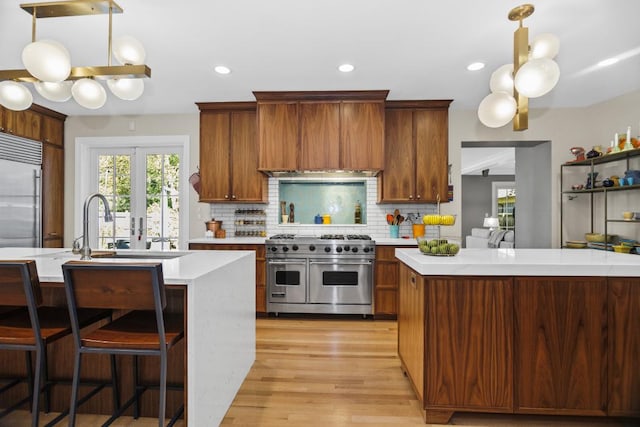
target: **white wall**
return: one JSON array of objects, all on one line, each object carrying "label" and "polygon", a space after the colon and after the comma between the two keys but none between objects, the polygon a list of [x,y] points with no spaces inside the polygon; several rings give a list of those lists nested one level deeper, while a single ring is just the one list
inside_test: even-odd
[{"label": "white wall", "polygon": [[[460,211],[460,190],[461,186],[460,163],[461,141],[551,140],[551,188],[550,195],[552,216],[551,221],[552,245],[556,248],[559,244],[560,199],[559,194],[560,164],[573,158],[568,149],[576,145],[590,149],[594,145],[608,145],[615,132],[622,132],[631,124],[634,135],[640,134],[640,90],[609,101],[585,108],[545,110],[535,110],[535,100],[530,101],[529,131],[514,132],[509,125],[499,129],[488,129],[478,121],[476,111],[465,111],[451,110],[449,122],[449,161],[452,165],[452,175],[455,196],[452,203],[442,205],[442,212],[456,214]],[[75,213],[73,208],[74,174],[74,141],[77,136],[170,135],[189,135],[191,148],[189,171],[196,171],[199,155],[199,116],[194,105],[194,113],[185,115],[125,116],[94,116],[68,117],[65,127],[65,233],[65,246],[71,246]],[[196,194],[192,190],[189,195],[191,237],[201,237],[204,223],[210,215],[209,205],[198,204]],[[461,236],[459,221],[450,231],[451,236]],[[132,132],[128,130],[131,121],[135,122],[136,130]]]}]

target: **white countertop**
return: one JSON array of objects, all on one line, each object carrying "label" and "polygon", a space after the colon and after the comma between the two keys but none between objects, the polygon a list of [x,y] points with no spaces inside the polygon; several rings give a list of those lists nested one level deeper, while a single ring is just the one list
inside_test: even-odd
[{"label": "white countertop", "polygon": [[589,249],[461,249],[457,256],[447,257],[426,256],[416,248],[408,249],[400,248],[395,251],[397,258],[421,275],[484,275],[507,276],[595,276],[640,277],[640,256]]},{"label": "white countertop", "polygon": [[[210,272],[226,265],[231,262],[248,255],[252,251],[148,251],[118,250],[117,254],[149,255],[149,258],[94,258],[93,261],[100,262],[151,262],[158,261],[163,263],[163,272],[166,284],[188,284]],[[61,265],[67,261],[80,259],[80,255],[73,254],[70,249],[60,248],[0,248],[0,259],[35,259],[39,278],[43,282],[63,282]],[[182,254],[180,257],[168,259],[159,257],[169,254]],[[157,254],[159,258],[152,258]]]}]

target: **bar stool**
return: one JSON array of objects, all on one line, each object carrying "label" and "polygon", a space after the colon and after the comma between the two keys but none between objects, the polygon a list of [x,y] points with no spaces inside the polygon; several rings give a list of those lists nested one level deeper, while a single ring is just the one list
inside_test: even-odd
[{"label": "bar stool", "polygon": [[[31,400],[32,426],[37,426],[39,419],[40,393],[44,392],[45,402],[45,411],[49,413],[50,388],[53,383],[48,377],[46,348],[49,344],[72,333],[67,308],[47,307],[42,306],[43,299],[35,262],[31,260],[0,260],[0,306],[8,308],[0,314],[0,350],[21,350],[26,352],[26,366],[27,378],[15,378],[2,388],[1,393],[26,380],[29,384],[30,394],[26,397],[3,411],[0,415],[2,417]],[[77,318],[77,325],[82,328],[111,316],[111,310],[92,309],[79,312]],[[66,416],[65,411],[46,425],[53,425]],[[34,375],[32,365],[31,352],[35,352],[36,358]],[[111,371],[115,380],[115,372]]]},{"label": "bar stool", "polygon": [[[139,386],[137,371],[137,356],[155,356],[160,358],[160,373],[158,413],[158,424],[163,427],[166,409],[167,373],[167,351],[184,337],[184,326],[183,313],[165,313],[166,297],[161,263],[121,263],[69,261],[62,266],[69,309],[76,348],[69,425],[75,426],[76,403],[79,375],[81,368],[81,355],[89,354],[134,355],[134,395],[116,411],[104,425],[108,425],[120,416],[130,406],[134,404],[134,418],[138,418],[138,404],[140,396],[149,386]],[[77,323],[76,311],[81,308],[105,308],[123,310],[129,310],[126,314],[99,328],[87,333],[81,333]],[[183,404],[167,425],[173,425],[184,410]]]}]

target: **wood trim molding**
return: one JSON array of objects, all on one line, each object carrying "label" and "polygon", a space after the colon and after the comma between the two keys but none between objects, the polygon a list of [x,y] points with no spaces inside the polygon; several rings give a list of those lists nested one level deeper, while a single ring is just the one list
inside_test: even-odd
[{"label": "wood trim molding", "polygon": [[313,100],[320,101],[343,100],[377,100],[384,101],[390,90],[368,90],[366,91],[292,91],[282,92],[260,91],[252,91],[257,101],[296,101]]},{"label": "wood trim molding", "polygon": [[45,107],[41,106],[37,104],[32,104],[30,108],[30,110],[38,113],[58,119],[62,121],[66,121],[67,115],[58,112]]},{"label": "wood trim molding", "polygon": [[256,102],[251,101],[249,102],[197,102],[196,104],[201,112],[204,111],[215,110],[213,111],[219,110],[228,111],[232,110],[241,111],[256,111]]},{"label": "wood trim molding", "polygon": [[411,109],[415,108],[426,109],[439,109],[448,108],[453,100],[407,100],[391,101],[387,100],[385,103],[385,108],[404,109]]}]

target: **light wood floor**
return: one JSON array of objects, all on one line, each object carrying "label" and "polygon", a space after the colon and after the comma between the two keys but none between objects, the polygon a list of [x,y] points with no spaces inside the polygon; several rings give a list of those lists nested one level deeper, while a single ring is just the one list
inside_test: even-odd
[{"label": "light wood floor", "polygon": [[[424,426],[415,397],[407,379],[402,375],[396,349],[397,325],[392,321],[313,319],[268,318],[257,320],[257,357],[254,365],[222,423],[223,426],[271,427],[302,426],[357,426],[361,427]],[[554,427],[601,427],[638,425],[620,420],[538,417],[520,417],[491,415],[455,414],[451,424],[482,427],[497,426]],[[0,420],[0,426],[29,426],[29,413],[23,412]],[[122,418],[113,426],[156,426],[157,420],[148,418],[135,421],[130,418]],[[80,417],[77,426],[94,427],[106,420],[106,416],[85,415]]]}]

